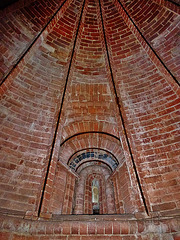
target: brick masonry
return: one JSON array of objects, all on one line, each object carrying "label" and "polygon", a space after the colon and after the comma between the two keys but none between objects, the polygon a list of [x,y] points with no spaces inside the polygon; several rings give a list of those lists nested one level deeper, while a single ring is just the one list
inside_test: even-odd
[{"label": "brick masonry", "polygon": [[[161,0],[144,1],[114,0],[98,0],[68,0],[64,2],[60,0],[47,1],[39,0],[19,1],[0,11],[1,31],[0,47],[1,55],[0,73],[1,83],[0,89],[1,99],[0,126],[0,196],[1,228],[0,238],[9,240],[22,239],[64,239],[68,240],[111,239],[151,239],[180,239],[179,231],[180,187],[179,182],[180,170],[179,105],[180,91],[178,85],[180,72],[179,45],[179,9],[175,3]],[[99,179],[100,187],[101,214],[117,214],[116,216],[106,215],[98,216],[96,221],[92,216],[91,185],[94,178]],[[77,160],[78,156],[84,159],[73,168],[69,168],[71,162]],[[95,152],[96,157],[86,157],[89,152]],[[81,217],[71,214],[90,214]],[[110,156],[101,160],[103,154]],[[116,162],[116,168],[111,167]]]},{"label": "brick masonry", "polygon": [[8,6],[5,10],[1,10],[0,24],[1,34],[1,51],[2,55],[1,56],[0,77],[1,81],[7,75],[25,51],[26,51],[38,34],[43,28],[56,10],[61,5],[62,1],[58,0],[41,2],[43,1],[34,1],[30,0],[24,2],[19,0],[19,3],[14,6]]},{"label": "brick masonry", "polygon": [[70,221],[63,216],[59,222],[55,221],[32,221],[19,219],[15,219],[8,217],[1,218],[1,230],[3,227],[3,231],[1,231],[0,236],[2,240],[40,240],[44,239],[51,240],[49,239],[74,240],[101,240],[105,239],[110,240],[132,240],[136,239],[141,240],[151,240],[168,239],[179,240],[180,234],[178,233],[180,224],[179,219],[162,219],[159,221],[161,219],[141,220],[137,220],[131,216],[127,216],[123,219],[122,217],[115,220],[111,220],[115,217],[109,215],[109,220],[105,219],[103,220],[97,217],[96,220],[92,216],[90,221],[84,220],[82,216]]}]

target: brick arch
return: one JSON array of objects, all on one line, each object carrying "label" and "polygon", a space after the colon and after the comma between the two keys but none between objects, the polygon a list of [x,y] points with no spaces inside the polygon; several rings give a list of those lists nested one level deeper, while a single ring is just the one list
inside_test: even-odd
[{"label": "brick arch", "polygon": [[94,131],[101,132],[105,132],[109,134],[111,134],[117,137],[119,137],[119,128],[117,124],[116,123],[114,124],[109,122],[101,121],[97,122],[99,121],[90,120],[92,121],[82,121],[70,123],[68,125],[64,125],[62,131],[62,141],[64,141],[71,136],[84,132],[90,132]]},{"label": "brick arch", "polygon": [[[70,159],[75,157],[82,152],[87,152],[91,150],[91,148],[86,148],[79,150],[72,155],[67,164],[69,164],[69,161],[72,160]],[[114,154],[109,152],[109,151],[99,148],[93,148],[93,150],[97,150],[101,151],[101,150],[106,152],[107,154],[111,154],[114,159],[115,157],[116,161],[117,161],[116,157],[114,155]]]},{"label": "brick arch", "polygon": [[78,167],[76,172],[78,173],[76,174],[80,174],[80,173],[83,169],[91,166],[95,167],[97,166],[101,166],[99,167],[103,166],[105,167],[106,166],[110,171],[111,173],[112,171],[112,170],[108,164],[102,161],[94,160],[91,161],[91,160],[84,162],[80,165]]},{"label": "brick arch", "polygon": [[84,210],[85,214],[92,214],[93,212],[92,195],[92,181],[95,179],[99,181],[99,198],[100,210],[100,214],[107,214],[107,202],[106,198],[105,189],[106,189],[104,176],[101,174],[96,173],[92,173],[87,176],[85,183],[85,192],[84,199],[85,197],[84,206]]},{"label": "brick arch", "polygon": [[63,144],[65,143],[70,140],[70,139],[75,138],[78,136],[89,134],[97,134],[106,135],[116,139],[119,141],[119,138],[110,133],[99,131],[88,131],[90,132],[86,131],[88,132],[83,132],[77,133],[73,135],[72,135],[68,138],[63,141],[60,145],[61,146],[65,145]]},{"label": "brick arch", "polygon": [[72,156],[67,163],[69,167],[75,171],[77,171],[80,166],[87,162],[101,162],[107,164],[113,172],[116,169],[119,163],[117,159],[110,153],[101,149],[87,149],[83,151],[80,151]]},{"label": "brick arch", "polygon": [[110,135],[98,133],[83,133],[85,134],[75,136],[64,143],[60,148],[59,157],[59,161],[63,163],[63,164],[67,164],[72,155],[77,152],[82,150],[83,149],[91,149],[95,148],[102,149],[109,152],[113,154],[117,160],[121,161],[124,157],[124,156],[120,141],[116,138],[115,138]]},{"label": "brick arch", "polygon": [[75,190],[74,209],[73,213],[76,214],[91,214],[93,213],[92,206],[92,190],[91,188],[93,179],[95,178],[99,180],[100,182],[100,214],[112,214],[116,213],[115,206],[115,202],[114,195],[113,186],[110,179],[109,178],[111,174],[111,172],[107,167],[106,165],[102,166],[95,165],[93,166],[85,166],[79,173],[79,178],[76,183]]}]

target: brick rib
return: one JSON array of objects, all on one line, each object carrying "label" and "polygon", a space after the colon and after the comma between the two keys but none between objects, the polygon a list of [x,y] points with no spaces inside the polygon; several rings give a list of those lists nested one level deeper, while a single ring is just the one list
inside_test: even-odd
[{"label": "brick rib", "polygon": [[26,55],[31,49],[40,37],[44,31],[48,28],[49,24],[53,21],[60,10],[64,5],[65,4],[67,0],[64,0],[62,4],[60,6],[55,12],[45,25],[42,29],[33,40],[27,48],[22,54],[18,60],[13,66],[10,70],[4,77],[0,83],[0,87],[1,86],[13,71],[17,66],[24,58]]},{"label": "brick rib", "polygon": [[138,27],[129,14],[124,6],[120,1],[121,0],[117,0],[117,3],[119,3],[119,10],[121,14],[121,15],[129,28],[131,29],[133,33],[136,37],[145,50],[148,54],[151,59],[156,66],[161,72],[164,75],[169,78],[169,77],[175,81],[178,85],[180,85],[177,79],[176,78],[168,68],[161,58],[160,57],[149,43],[144,36]]},{"label": "brick rib", "polygon": [[89,133],[91,133],[104,134],[112,137],[118,140],[119,140],[119,138],[111,134],[103,132],[95,131],[88,131],[86,132],[78,133],[71,136],[62,142],[60,146],[61,146],[66,142],[72,138],[76,137],[77,136]]},{"label": "brick rib", "polygon": [[51,164],[51,162],[54,150],[57,134],[61,117],[62,110],[65,97],[68,81],[71,68],[72,63],[75,50],[77,39],[81,22],[82,17],[85,4],[85,0],[84,1],[82,7],[80,16],[79,21],[77,28],[74,42],[72,52],[68,69],[63,94],[61,102],[61,105],[59,111],[57,122],[55,130],[53,139],[52,144],[49,160],[45,177],[43,188],[40,201],[38,212],[38,216],[40,216],[42,205],[43,200],[45,192],[46,185],[48,177]]},{"label": "brick rib", "polygon": [[68,160],[67,164],[68,166],[70,162],[73,157],[75,157],[75,155],[76,155],[80,152],[84,152],[89,151],[93,149],[94,150],[98,150],[107,152],[107,154],[109,154],[113,156],[113,158],[115,158],[118,163],[118,160],[116,156],[111,152],[105,149],[98,147],[97,148],[93,147],[94,148],[82,148],[81,150],[75,151],[72,155]]},{"label": "brick rib", "polygon": [[114,91],[116,98],[116,102],[118,106],[119,113],[121,120],[125,136],[127,143],[133,166],[136,177],[138,184],[138,185],[141,195],[144,205],[146,212],[149,215],[148,207],[147,206],[146,201],[141,185],[139,176],[137,170],[136,166],[132,152],[130,143],[128,137],[126,128],[124,119],[121,111],[121,107],[119,101],[119,100],[116,88],[114,78],[112,69],[111,64],[108,47],[107,44],[106,36],[104,26],[103,14],[102,13],[101,0],[99,0],[99,4],[101,19],[103,32],[105,45],[109,68],[111,76],[112,83],[113,85]]}]

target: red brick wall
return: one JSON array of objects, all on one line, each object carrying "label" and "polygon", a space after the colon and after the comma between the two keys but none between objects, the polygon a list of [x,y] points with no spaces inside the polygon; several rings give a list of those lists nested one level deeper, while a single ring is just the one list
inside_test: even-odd
[{"label": "red brick wall", "polygon": [[114,102],[114,95],[109,78],[109,73],[106,68],[105,52],[103,46],[103,38],[101,26],[99,18],[99,8],[98,1],[88,0],[85,4],[85,9],[83,14],[82,23],[81,23],[77,40],[71,71],[68,82],[68,89],[64,104],[62,122],[64,123],[63,128],[63,138],[67,138],[77,133],[89,131],[103,131],[118,136],[118,127],[117,106]]},{"label": "red brick wall", "polygon": [[116,217],[116,221],[111,214],[108,218],[111,218],[115,220],[109,220],[104,217],[104,220],[100,219],[94,220],[93,221],[94,217],[89,217],[91,221],[85,221],[82,215],[80,219],[75,216],[75,219],[70,221],[66,217],[61,218],[60,222],[55,221],[30,221],[21,219],[6,217],[1,216],[0,227],[1,230],[0,235],[1,240],[42,240],[46,239],[49,240],[53,239],[70,240],[132,240],[136,239],[141,240],[170,239],[175,240],[179,240],[180,235],[179,233],[180,219],[156,219],[138,220],[134,219],[130,216],[121,218]]},{"label": "red brick wall", "polygon": [[[66,185],[66,190],[64,196],[64,200],[62,214],[72,214],[72,210],[74,197],[74,191],[75,181],[76,177],[71,173],[69,173],[67,174]],[[56,185],[55,187],[57,187]]]},{"label": "red brick wall", "polygon": [[180,12],[180,10],[178,4],[174,4],[177,3],[179,3],[179,0],[173,1],[159,0],[154,0],[154,2],[159,4],[160,5],[165,7],[166,8],[170,9],[170,10],[179,14]]},{"label": "red brick wall", "polygon": [[159,70],[150,59],[144,49],[134,35],[129,29],[120,15],[118,9],[110,1],[105,1],[104,8],[106,32],[114,76],[120,98],[122,102],[122,110],[125,121],[126,127],[132,150],[142,186],[150,211],[162,211],[179,208],[179,198],[176,193],[179,188],[179,159],[179,138],[178,134],[179,110],[179,94],[176,83],[164,78]]},{"label": "red brick wall", "polygon": [[[1,150],[0,169],[1,177],[0,204],[2,208],[8,208],[16,210],[30,211],[35,210],[38,204],[48,160],[57,115],[57,111],[59,107],[65,82],[64,75],[67,70],[69,59],[69,55],[72,49],[72,45],[74,36],[74,31],[77,27],[77,21],[80,6],[78,1],[74,1],[69,5],[64,5],[62,11],[59,12],[54,22],[49,25],[49,28],[46,32],[26,56],[16,69],[1,87]],[[62,29],[62,22],[67,25],[71,30]]]},{"label": "red brick wall", "polygon": [[[92,197],[91,190],[92,180],[97,177],[100,182],[100,200],[101,210],[100,214],[114,214],[115,212],[114,195],[113,186],[111,182],[108,178],[110,177],[110,169],[104,164],[99,165],[91,166],[84,164],[84,169],[81,170],[77,176],[71,172],[65,167],[60,163],[58,163],[54,179],[53,186],[52,195],[50,196],[50,200],[49,212],[53,214],[92,214]],[[75,180],[77,181],[75,186]]]},{"label": "red brick wall", "polygon": [[62,214],[63,205],[65,196],[66,187],[67,179],[67,175],[68,173],[66,168],[59,164],[58,164],[56,169],[56,173],[54,181],[52,184],[53,186],[53,191],[50,200],[50,212],[52,212],[54,214]]},{"label": "red brick wall", "polygon": [[144,210],[143,209],[140,204],[139,200],[135,198],[135,192],[132,188],[131,183],[131,176],[129,175],[127,166],[125,162],[116,170],[112,177],[114,188],[115,196],[116,210],[118,214],[131,213],[131,212],[140,211],[140,212]]},{"label": "red brick wall", "polygon": [[26,51],[38,34],[43,28],[48,21],[53,15],[62,2],[61,0],[44,1],[40,0],[36,1],[28,0],[30,1],[20,1],[13,4],[4,10],[1,10],[0,19],[0,28],[2,32],[1,35],[1,43],[0,47],[2,55],[0,67],[0,82],[8,73],[16,63],[24,52]]},{"label": "red brick wall", "polygon": [[180,82],[180,67],[179,50],[179,46],[180,38],[179,40],[180,17],[177,13],[163,6],[156,3],[156,1],[145,1],[137,0],[139,1],[133,0],[135,1],[128,2],[122,1],[125,3],[124,5],[132,18],[135,22],[143,35],[154,49],[168,68],[177,79]]}]

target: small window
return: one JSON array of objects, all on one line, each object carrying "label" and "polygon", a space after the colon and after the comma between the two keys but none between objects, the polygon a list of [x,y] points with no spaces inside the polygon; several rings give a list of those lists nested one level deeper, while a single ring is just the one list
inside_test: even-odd
[{"label": "small window", "polygon": [[92,202],[93,210],[93,214],[99,214],[99,208],[100,210],[99,205],[99,181],[95,179],[92,181]]}]

